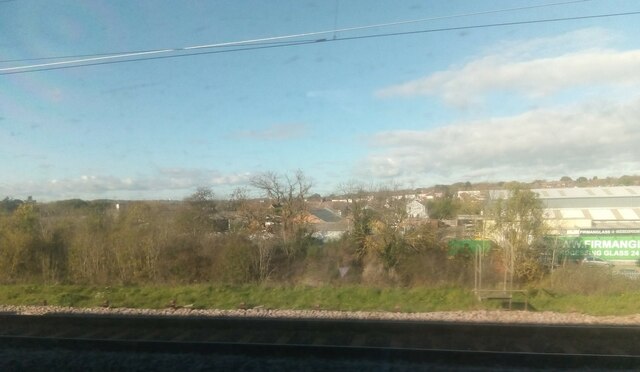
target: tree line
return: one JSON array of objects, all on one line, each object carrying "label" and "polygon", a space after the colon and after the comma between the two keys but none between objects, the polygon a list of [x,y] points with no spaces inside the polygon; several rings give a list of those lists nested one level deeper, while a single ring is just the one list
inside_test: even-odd
[{"label": "tree line", "polygon": [[[5,199],[0,210],[0,283],[64,283],[98,285],[221,283],[229,284],[270,283],[313,285],[334,284],[414,285],[470,285],[473,281],[473,258],[469,253],[450,257],[444,236],[446,232],[435,223],[408,224],[404,201],[390,196],[390,192],[379,191],[374,193],[360,186],[344,186],[344,192],[349,201],[344,217],[349,221],[349,230],[338,240],[324,241],[312,237],[313,227],[308,221],[308,198],[312,184],[301,171],[290,174],[263,173],[253,178],[249,186],[263,194],[262,200],[249,198],[249,189],[239,188],[226,200],[218,199],[210,188],[201,188],[180,202],[134,201],[129,202],[69,200],[47,203],[23,202]],[[536,225],[527,230],[514,227],[528,217],[542,218],[535,211],[541,207],[528,194],[520,193],[530,204],[501,204],[492,207],[497,211],[521,208],[530,208],[520,214],[499,213],[495,229],[503,229],[501,246],[510,248],[494,250],[494,261],[502,265],[509,278],[532,278],[519,262],[536,262],[528,247],[538,244],[527,237],[544,233]]]}]

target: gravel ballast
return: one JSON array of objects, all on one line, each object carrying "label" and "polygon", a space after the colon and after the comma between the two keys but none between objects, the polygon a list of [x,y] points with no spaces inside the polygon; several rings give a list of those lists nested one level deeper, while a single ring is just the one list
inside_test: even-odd
[{"label": "gravel ballast", "polygon": [[114,308],[80,308],[49,306],[22,306],[0,305],[0,313],[28,315],[63,314],[76,314],[150,316],[191,316],[272,318],[346,319],[354,319],[413,321],[474,322],[483,323],[551,324],[572,324],[585,325],[589,324],[610,325],[640,325],[640,314],[621,316],[596,316],[577,313],[569,313],[493,310],[463,311],[451,311],[416,313],[403,313],[360,311],[299,310],[279,310],[259,308],[240,310],[194,309],[189,308],[149,309]]}]

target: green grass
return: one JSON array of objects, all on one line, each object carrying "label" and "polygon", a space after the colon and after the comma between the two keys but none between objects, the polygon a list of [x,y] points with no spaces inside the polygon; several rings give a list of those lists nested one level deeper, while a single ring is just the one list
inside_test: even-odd
[{"label": "green grass", "polygon": [[[82,307],[99,307],[107,300],[112,307],[143,308],[159,309],[167,308],[174,298],[178,306],[192,306],[196,308],[236,309],[240,307],[250,308],[259,306],[269,309],[314,309],[356,311],[386,311],[419,312],[458,310],[494,309],[499,307],[499,303],[489,301],[480,303],[476,300],[471,291],[455,288],[373,288],[360,286],[322,287],[293,287],[248,285],[238,287],[214,285],[108,287],[65,285],[1,285],[0,290],[0,304],[13,305],[47,305]],[[604,295],[556,294],[541,290],[529,298],[529,302],[536,311],[576,312],[595,315],[621,315],[637,313],[640,300],[640,292]]]},{"label": "green grass", "polygon": [[640,293],[636,292],[612,294],[600,294],[588,295],[572,294],[552,295],[545,293],[540,293],[530,300],[531,305],[538,311],[544,310],[567,313],[568,312],[575,312],[593,315],[627,315],[640,313],[640,309],[638,305],[640,302]]},{"label": "green grass", "polygon": [[165,308],[175,299],[177,305],[198,308],[236,309],[242,306],[249,307],[261,307],[271,309],[313,309],[362,311],[394,311],[413,312],[470,309],[479,307],[470,291],[458,289],[440,288],[436,289],[422,288],[407,289],[397,288],[389,288],[381,289],[356,286],[346,287],[288,287],[266,286],[214,286],[204,285],[155,287],[151,286],[117,287],[106,287],[63,285],[46,286],[42,285],[0,285],[0,303],[8,305],[47,305],[82,307],[99,307],[107,300],[112,307],[147,308]]}]

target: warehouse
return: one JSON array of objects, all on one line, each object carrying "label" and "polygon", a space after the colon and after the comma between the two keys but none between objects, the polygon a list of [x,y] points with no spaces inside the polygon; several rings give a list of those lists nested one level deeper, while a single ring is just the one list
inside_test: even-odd
[{"label": "warehouse", "polygon": [[[558,188],[550,189],[532,189],[543,203],[545,217],[553,235],[560,238],[573,246],[581,246],[587,254],[611,261],[637,261],[640,257],[640,186],[621,186],[618,187]],[[490,191],[490,199],[496,199],[505,198],[509,192],[505,190]]]}]

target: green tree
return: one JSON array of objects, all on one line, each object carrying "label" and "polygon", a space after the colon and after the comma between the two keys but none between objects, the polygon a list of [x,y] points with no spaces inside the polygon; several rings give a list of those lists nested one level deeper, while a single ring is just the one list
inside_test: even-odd
[{"label": "green tree", "polygon": [[540,250],[544,248],[543,239],[547,231],[547,227],[544,220],[542,203],[532,191],[518,185],[509,189],[509,196],[505,199],[496,199],[490,207],[488,215],[492,218],[494,223],[489,232],[501,251],[504,274],[503,281],[503,289],[512,288],[514,279],[527,281],[535,279],[541,275],[542,267],[540,260]]},{"label": "green tree", "polygon": [[626,186],[630,186],[635,184],[635,178],[638,178],[635,176],[623,175],[618,179],[618,183],[621,185]]},{"label": "green tree", "polygon": [[5,197],[1,202],[0,200],[0,213],[4,213],[9,214],[15,211],[19,206],[23,204],[23,201],[18,199],[14,199],[9,197]]},{"label": "green tree", "polygon": [[348,238],[351,248],[349,252],[354,263],[361,264],[369,249],[371,237],[373,233],[372,224],[374,220],[374,209],[368,205],[368,200],[371,193],[363,186],[352,180],[352,182],[341,185],[340,188],[348,203],[345,212],[345,216],[350,223],[350,230]]},{"label": "green tree", "polygon": [[456,216],[460,208],[460,204],[451,193],[446,193],[443,197],[439,198],[429,201],[427,205],[430,218],[437,219],[450,219]]},{"label": "green tree", "polygon": [[43,242],[39,221],[39,217],[35,205],[25,203],[18,206],[9,217],[3,217],[0,221],[0,276],[3,277],[5,282],[11,282],[22,279],[30,280],[41,274],[38,258],[38,254]]}]

